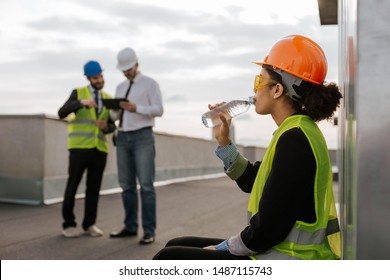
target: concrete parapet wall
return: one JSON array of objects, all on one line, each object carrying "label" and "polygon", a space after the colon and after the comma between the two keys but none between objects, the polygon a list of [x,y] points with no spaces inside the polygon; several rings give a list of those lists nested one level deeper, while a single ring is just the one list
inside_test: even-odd
[{"label": "concrete parapet wall", "polygon": [[[13,115],[8,116],[0,116],[0,130],[2,134],[0,141],[0,201],[29,204],[43,204],[61,200],[67,179],[68,162],[67,139],[67,122],[54,117],[49,117],[45,115]],[[215,142],[208,140],[161,133],[156,133],[156,181],[163,181],[181,178],[194,177],[222,173],[223,169],[221,162],[214,154]],[[116,153],[109,134],[110,149],[101,191],[111,191],[119,188],[117,180]],[[78,193],[82,194],[85,190],[85,185],[83,180],[80,185]],[[238,146],[242,153],[246,149],[242,146]]]},{"label": "concrete parapet wall", "polygon": [[[61,201],[67,180],[68,161],[67,140],[67,122],[54,117],[49,117],[45,115],[11,115],[9,116],[0,116],[0,130],[2,134],[0,141],[0,201],[7,202],[30,204],[44,204]],[[214,152],[216,145],[215,141],[196,138],[160,133],[155,133],[156,139],[156,181],[160,182],[183,178],[198,177],[223,173],[223,166],[220,160],[215,156]],[[116,151],[109,134],[110,148],[101,191],[110,192],[120,191],[117,176]],[[238,146],[239,151],[251,161],[261,160],[265,152],[265,148]],[[78,194],[83,194],[85,190],[85,184],[83,180],[79,187]]]}]

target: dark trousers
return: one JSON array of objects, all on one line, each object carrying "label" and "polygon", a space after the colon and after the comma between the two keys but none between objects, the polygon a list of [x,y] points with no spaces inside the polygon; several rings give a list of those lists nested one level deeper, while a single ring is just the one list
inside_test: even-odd
[{"label": "dark trousers", "polygon": [[154,256],[153,260],[249,260],[250,258],[246,256],[237,256],[233,255],[227,251],[219,251],[215,250],[203,249],[205,247],[213,245],[217,245],[225,239],[211,238],[186,236],[188,237],[181,237],[170,240],[167,244],[166,247],[161,250]]},{"label": "dark trousers", "polygon": [[77,225],[74,213],[75,197],[77,190],[85,170],[87,170],[84,214],[84,218],[82,224],[83,229],[85,230],[96,222],[99,193],[107,158],[107,154],[96,149],[71,149],[69,155],[69,164],[68,173],[69,175],[65,191],[63,204],[62,207],[62,213],[64,221],[63,224],[63,228],[74,227]]}]

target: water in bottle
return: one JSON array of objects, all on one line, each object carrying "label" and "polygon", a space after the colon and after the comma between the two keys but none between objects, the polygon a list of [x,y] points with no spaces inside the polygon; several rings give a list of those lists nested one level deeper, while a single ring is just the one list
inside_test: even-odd
[{"label": "water in bottle", "polygon": [[227,119],[233,118],[249,110],[249,106],[253,104],[253,95],[251,97],[233,100],[207,112],[202,115],[202,121],[205,126],[210,128],[221,124],[221,121],[219,115],[220,112],[224,112]]}]

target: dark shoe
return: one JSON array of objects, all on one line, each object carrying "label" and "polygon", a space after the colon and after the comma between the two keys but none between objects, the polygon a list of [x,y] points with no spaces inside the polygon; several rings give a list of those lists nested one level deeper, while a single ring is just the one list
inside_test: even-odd
[{"label": "dark shoe", "polygon": [[155,237],[154,234],[148,233],[146,233],[140,241],[139,243],[142,245],[147,245],[153,243],[155,241]]},{"label": "dark shoe", "polygon": [[133,232],[128,230],[124,228],[122,230],[118,232],[114,232],[110,233],[110,238],[115,238],[132,237],[137,236],[137,232]]}]

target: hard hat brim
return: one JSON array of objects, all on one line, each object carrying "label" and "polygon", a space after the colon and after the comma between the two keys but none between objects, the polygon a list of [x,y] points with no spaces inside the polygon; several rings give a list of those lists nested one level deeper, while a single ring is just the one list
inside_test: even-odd
[{"label": "hard hat brim", "polygon": [[87,77],[91,77],[99,75],[104,71],[102,69],[101,71],[98,71],[86,73],[83,74]]},{"label": "hard hat brim", "polygon": [[321,82],[311,79],[301,75],[296,75],[298,74],[294,72],[287,69],[283,69],[272,64],[263,62],[261,61],[253,61],[252,63],[256,64],[260,66],[261,66],[265,65],[270,66],[276,69],[279,69],[286,72],[303,80],[316,84],[320,84],[324,81]]},{"label": "hard hat brim", "polygon": [[125,71],[130,69],[135,66],[137,62],[131,62],[133,63],[121,64],[117,64],[116,68],[121,71]]}]

